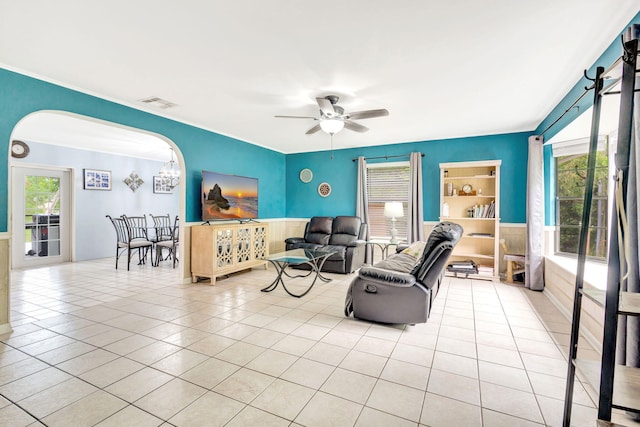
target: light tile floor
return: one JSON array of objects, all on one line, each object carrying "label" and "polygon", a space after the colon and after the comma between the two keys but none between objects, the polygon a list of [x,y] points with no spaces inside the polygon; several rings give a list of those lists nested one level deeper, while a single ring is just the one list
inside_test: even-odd
[{"label": "light tile floor", "polygon": [[[218,280],[216,284],[180,284],[176,271],[167,266],[132,266],[132,271],[115,270],[110,259],[12,271],[11,298],[12,333],[0,336],[0,425],[5,426],[288,426],[561,426],[569,324],[544,294],[497,282],[445,278],[428,323],[413,326],[376,324],[343,317],[343,298],[353,275],[331,275],[333,282],[317,284],[307,296],[296,300],[279,288],[268,294],[259,291],[273,279],[275,271],[258,269]],[[572,417],[576,426],[595,426],[596,409],[581,384],[577,383]],[[594,352],[583,344],[583,353]]]}]

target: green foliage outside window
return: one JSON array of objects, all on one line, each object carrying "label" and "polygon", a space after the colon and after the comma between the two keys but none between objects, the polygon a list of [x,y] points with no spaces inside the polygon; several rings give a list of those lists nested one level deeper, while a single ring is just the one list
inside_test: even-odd
[{"label": "green foliage outside window", "polygon": [[[577,254],[582,216],[585,185],[587,174],[587,154],[557,157],[556,195],[557,231],[558,252]],[[587,257],[606,258],[608,232],[608,181],[609,177],[608,158],[606,151],[599,151],[596,155],[596,161],[592,202],[587,239]]]},{"label": "green foliage outside window", "polygon": [[[51,214],[56,215],[60,215],[60,179],[56,177],[34,176],[27,176],[25,179],[25,209],[24,213],[25,217],[25,224],[31,224],[34,220],[33,215],[47,215]],[[25,230],[25,242],[31,242],[31,230],[28,226]]]}]

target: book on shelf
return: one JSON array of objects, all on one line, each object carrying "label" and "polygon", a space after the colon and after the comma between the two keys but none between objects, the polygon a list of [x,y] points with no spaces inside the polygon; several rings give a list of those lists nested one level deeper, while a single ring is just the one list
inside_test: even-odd
[{"label": "book on shelf", "polygon": [[477,264],[471,260],[466,260],[464,261],[454,261],[450,263],[447,267],[447,271],[455,273],[472,274],[477,274],[478,272]]},{"label": "book on shelf", "polygon": [[471,208],[469,210],[473,218],[495,218],[495,201],[493,201],[489,204],[482,204],[484,205],[479,204],[475,205]]},{"label": "book on shelf", "polygon": [[467,261],[454,261],[449,264],[449,267],[461,269],[469,269],[473,270],[477,269],[477,265],[474,261],[470,260],[465,260]]},{"label": "book on shelf", "polygon": [[475,266],[471,265],[455,264],[450,264],[449,267],[454,269],[463,270],[468,270],[472,271],[476,270]]},{"label": "book on shelf", "polygon": [[495,218],[495,201],[492,201],[487,207],[487,211],[485,217],[486,218]]}]

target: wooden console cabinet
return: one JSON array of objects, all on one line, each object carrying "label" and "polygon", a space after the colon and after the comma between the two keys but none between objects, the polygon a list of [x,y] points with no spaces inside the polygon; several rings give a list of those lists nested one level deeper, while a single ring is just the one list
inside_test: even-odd
[{"label": "wooden console cabinet", "polygon": [[215,284],[216,277],[246,269],[267,264],[263,259],[269,254],[269,237],[268,224],[251,222],[242,224],[220,224],[191,226],[191,268],[192,282],[195,283],[199,277],[211,279],[211,285]]}]

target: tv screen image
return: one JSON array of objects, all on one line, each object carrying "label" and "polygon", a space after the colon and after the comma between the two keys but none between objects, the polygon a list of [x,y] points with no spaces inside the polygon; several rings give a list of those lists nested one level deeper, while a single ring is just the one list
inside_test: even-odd
[{"label": "tv screen image", "polygon": [[254,219],[258,217],[258,179],[208,171],[202,171],[202,221],[222,219]]}]

